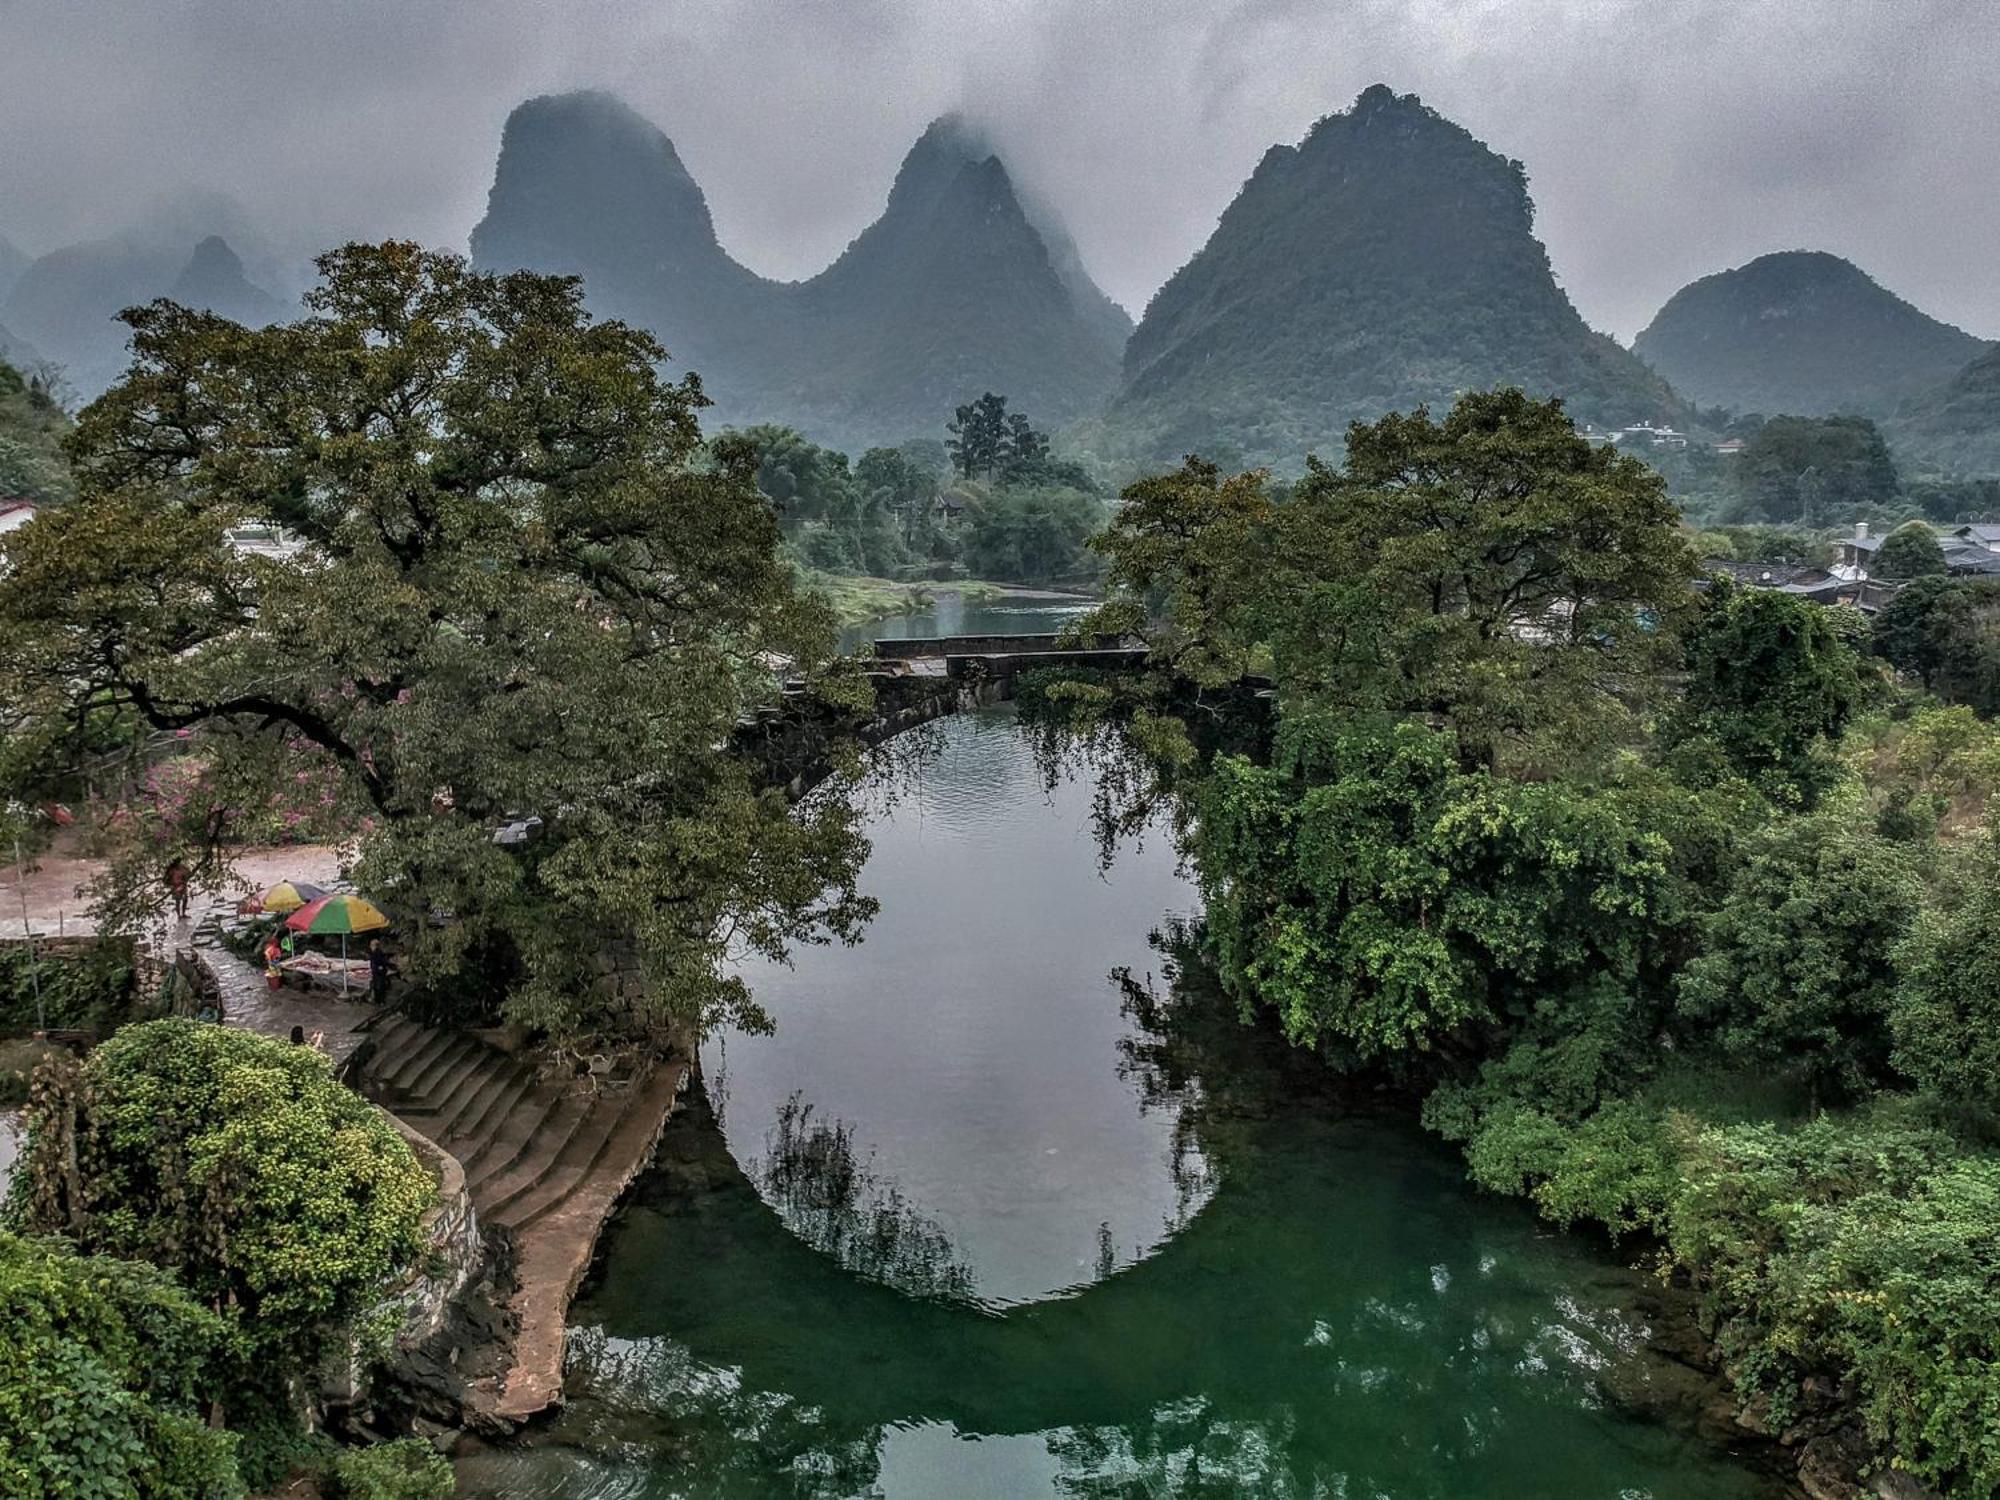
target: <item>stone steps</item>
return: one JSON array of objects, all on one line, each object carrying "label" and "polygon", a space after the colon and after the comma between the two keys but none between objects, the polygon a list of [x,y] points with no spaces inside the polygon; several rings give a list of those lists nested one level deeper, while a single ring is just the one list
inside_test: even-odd
[{"label": "stone steps", "polygon": [[463,1168],[469,1197],[480,1220],[507,1232],[514,1240],[517,1289],[509,1303],[516,1329],[511,1369],[484,1397],[493,1415],[508,1423],[522,1421],[559,1398],[566,1312],[606,1217],[649,1156],[686,1074],[683,1064],[659,1064],[626,1083],[540,1078],[527,1064],[476,1036],[425,1027],[397,1014],[378,1019],[356,1080],[359,1089],[454,1156]]}]

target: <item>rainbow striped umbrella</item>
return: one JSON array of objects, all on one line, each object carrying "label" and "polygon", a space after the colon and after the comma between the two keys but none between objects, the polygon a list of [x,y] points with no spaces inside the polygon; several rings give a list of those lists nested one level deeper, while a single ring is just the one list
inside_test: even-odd
[{"label": "rainbow striped umbrella", "polygon": [[358,896],[344,893],[324,895],[293,912],[286,920],[286,927],[307,934],[339,934],[341,939],[342,975],[341,988],[344,995],[348,988],[347,955],[347,934],[381,929],[389,926],[389,919],[371,903]]},{"label": "rainbow striped umbrella", "polygon": [[285,880],[250,898],[245,904],[252,911],[287,915],[330,894],[322,888],[306,882]]},{"label": "rainbow striped umbrella", "polygon": [[390,921],[379,909],[362,897],[345,893],[324,893],[292,912],[284,924],[293,930],[308,934],[343,935],[386,928]]}]

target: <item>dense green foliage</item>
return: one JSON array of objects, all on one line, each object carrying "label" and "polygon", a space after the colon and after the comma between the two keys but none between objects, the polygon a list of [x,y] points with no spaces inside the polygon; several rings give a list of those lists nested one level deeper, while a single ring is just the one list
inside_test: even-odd
[{"label": "dense green foliage", "polygon": [[1931,318],[1884,288],[1851,262],[1823,252],[1791,251],[1762,256],[1742,266],[1698,280],[1674,294],[1633,344],[1637,354],[1693,401],[1740,411],[1805,415],[1892,414],[1901,401],[1951,376],[1986,348],[1979,339]]},{"label": "dense green foliage", "polygon": [[0,1034],[17,1034],[42,1027],[100,1030],[124,1015],[134,999],[133,953],[129,941],[112,939],[93,943],[79,951],[31,953],[25,942],[0,945]]},{"label": "dense green foliage", "polygon": [[1873,633],[1873,649],[1893,666],[1945,700],[1969,705],[1985,715],[2000,712],[2000,583],[1990,579],[1954,579],[1931,576],[1919,578],[1899,589],[1878,614]]},{"label": "dense green foliage", "polygon": [[1751,523],[1796,524],[1808,529],[1878,516],[1896,505],[1900,488],[1897,472],[1885,440],[1873,422],[1859,417],[1816,418],[1781,416],[1764,423],[1729,465],[1731,512],[1727,519]]},{"label": "dense green foliage", "polygon": [[[1201,652],[1211,664],[1241,658],[1244,640],[1268,642],[1273,672],[1288,706],[1425,716],[1448,727],[1468,764],[1535,757],[1559,743],[1570,753],[1623,731],[1676,648],[1669,624],[1685,608],[1696,565],[1658,476],[1636,461],[1579,439],[1559,403],[1507,391],[1465,397],[1440,421],[1421,411],[1350,428],[1344,468],[1314,463],[1282,504],[1258,496],[1254,479],[1223,485],[1206,465],[1190,464],[1175,481],[1136,486],[1099,546],[1111,560],[1109,582],[1132,600],[1165,597],[1169,654],[1203,644],[1189,630],[1219,637]],[[1099,617],[1100,628],[1134,625],[1130,602]]]},{"label": "dense green foliage", "polygon": [[102,1256],[81,1256],[60,1241],[0,1233],[0,1495],[17,1500],[222,1500],[244,1493],[236,1470],[234,1434],[209,1427],[205,1413],[231,1332],[225,1321],[200,1306],[169,1274],[155,1267]]},{"label": "dense green foliage", "polygon": [[1682,699],[1671,719],[1668,740],[1687,760],[1718,753],[1730,770],[1755,782],[1769,795],[1786,800],[1809,800],[1834,772],[1825,751],[1865,695],[1861,655],[1841,633],[1835,616],[1796,598],[1765,590],[1732,591],[1717,587],[1688,635],[1688,678]]},{"label": "dense green foliage", "polygon": [[1900,582],[1920,577],[1945,575],[1948,570],[1944,554],[1935,532],[1921,521],[1911,521],[1899,527],[1883,540],[1870,562],[1869,572],[1871,577],[1893,582]]},{"label": "dense green foliage", "polygon": [[697,370],[722,419],[732,423],[783,422],[820,441],[855,453],[927,432],[969,391],[1002,390],[1059,426],[1095,409],[1111,393],[1130,319],[1093,284],[1065,230],[1045,210],[1024,202],[991,144],[962,119],[940,119],[912,146],[889,190],[886,207],[830,267],[800,284],[768,281],[740,265],[719,243],[705,197],[662,132],[609,95],[580,93],[529,100],[507,120],[486,217],[472,232],[473,260],[491,270],[531,269],[583,276],[593,311],[653,331],[683,367]]},{"label": "dense green foliage", "polygon": [[[997,582],[1035,584],[1089,579],[1097,570],[1086,543],[1104,522],[1104,509],[1091,479],[1078,465],[1054,456],[1049,438],[1022,413],[1007,411],[1007,398],[990,392],[957,410],[943,445],[915,442],[867,451],[850,467],[847,456],[809,442],[791,429],[765,426],[725,435],[715,446],[719,454],[742,442],[756,455],[758,488],[773,502],[786,541],[801,563],[822,573],[931,578],[967,575]],[[928,447],[949,456],[949,473],[934,467]]]},{"label": "dense green foliage", "polygon": [[421,1249],[420,1223],[436,1194],[432,1178],[382,1114],[335,1080],[323,1054],[237,1031],[178,1019],[128,1026],[93,1051],[78,1069],[46,1080],[37,1091],[11,1207],[17,1218],[40,1232],[63,1233],[87,1250],[170,1268],[194,1295],[230,1320],[240,1361],[214,1390],[283,1405],[286,1382],[312,1371]]},{"label": "dense green foliage", "polygon": [[412,1437],[341,1452],[332,1461],[330,1500],[449,1500],[455,1491],[455,1479],[449,1462],[426,1442]]},{"label": "dense green foliage", "polygon": [[[1336,1069],[1408,1088],[1483,1186],[1528,1197],[1551,1219],[1649,1236],[1701,1295],[1704,1321],[1746,1403],[1800,1444],[1843,1431],[1948,1494],[1987,1495],[2000,1483],[2000,1046],[2000,831],[1983,822],[2000,773],[2000,733],[1971,712],[1897,695],[1868,664],[1866,618],[1770,590],[1692,589],[1688,551],[1651,472],[1585,445],[1556,408],[1499,395],[1465,397],[1445,421],[1397,417],[1349,431],[1345,469],[1314,468],[1288,495],[1198,463],[1134,486],[1103,539],[1116,597],[1091,623],[1146,631],[1159,672],[1149,683],[1038,683],[1029,711],[1097,731],[1121,713],[1157,772],[1134,790],[1171,793],[1206,902],[1207,955],[1236,1003]],[[1909,584],[1877,624],[1875,649],[1927,681],[1971,673],[1985,587],[1932,576]],[[1211,722],[1225,686],[1260,669],[1276,684],[1276,726],[1259,752],[1218,744]]]},{"label": "dense green foliage", "polygon": [[1125,351],[1123,388],[1107,415],[1080,438],[1102,456],[1169,463],[1190,452],[1296,470],[1315,447],[1332,458],[1344,424],[1502,384],[1565,398],[1579,416],[1606,426],[1686,417],[1684,405],[1636,357],[1585,324],[1555,280],[1534,228],[1525,170],[1417,101],[1378,85],[1361,95],[1351,110],[1320,120],[1301,143],[1268,151],[1201,250],[1156,293]]},{"label": "dense green foliage", "polygon": [[[232,809],[264,806],[274,788],[319,777],[361,839],[358,881],[404,918],[401,961],[420,983],[467,976],[520,1019],[558,1031],[611,1024],[596,978],[606,942],[627,939],[651,984],[643,1004],[614,1022],[635,1029],[743,1009],[748,995],[719,969],[732,940],[776,954],[791,939],[850,932],[868,910],[852,885],[863,844],[844,801],[819,798],[797,815],[727,747],[743,714],[776,692],[778,661],[857,708],[866,687],[820,675],[834,647],[830,615],[796,591],[748,444],[701,446],[696,389],[661,382],[650,336],[584,316],[575,283],[523,274],[496,278],[403,243],[331,253],[304,322],[254,331],[162,302],[131,313],[136,367],[85,413],[75,436],[79,499],[7,538],[0,576],[0,700],[78,735],[113,715],[198,733],[206,762],[201,795],[182,801],[168,826],[138,829],[97,896],[106,923],[136,924],[159,899],[161,845],[206,856],[232,834]],[[306,546],[290,559],[240,555],[223,540],[232,526],[279,524]],[[543,818],[543,837],[516,851],[492,843],[496,824],[530,812]]]},{"label": "dense green foliage", "polygon": [[73,492],[68,467],[59,443],[71,424],[39,378],[26,376],[0,359],[0,505],[11,499],[25,499],[45,505],[59,504]]},{"label": "dense green foliage", "polygon": [[1879,838],[1861,808],[1835,803],[1810,816],[1778,819],[1747,840],[1732,878],[1700,925],[1701,952],[1679,974],[1679,1001],[1685,1015],[1714,1031],[1714,1041],[1727,1056],[1806,1075],[1838,1095],[1855,1095],[1889,1080],[1888,1029],[1899,978],[1891,953],[1916,917],[1924,894],[1920,866],[1913,847]]}]

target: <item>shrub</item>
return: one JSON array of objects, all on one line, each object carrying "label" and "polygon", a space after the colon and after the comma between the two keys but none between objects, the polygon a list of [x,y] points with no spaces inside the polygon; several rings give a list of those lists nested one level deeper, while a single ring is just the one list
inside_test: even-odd
[{"label": "shrub", "polygon": [[31,957],[26,944],[10,943],[0,947],[0,1033],[22,1033],[39,1027],[102,1029],[126,1011],[133,997],[134,971],[130,943],[118,940],[105,940],[71,953],[38,952]]},{"label": "shrub", "polygon": [[59,1241],[0,1234],[0,1496],[104,1500],[141,1494],[166,1500],[225,1500],[244,1491],[235,1466],[235,1435],[209,1428],[202,1418],[214,1363],[230,1336],[226,1322],[200,1306],[163,1270],[101,1256],[81,1256]]},{"label": "shrub", "polygon": [[261,1391],[274,1400],[288,1378],[313,1367],[421,1247],[420,1223],[436,1191],[430,1177],[388,1121],[335,1080],[326,1059],[315,1051],[186,1020],[158,1020],[125,1028],[78,1066],[43,1083],[31,1111],[14,1206],[35,1228],[72,1234],[89,1250],[146,1260],[173,1269],[199,1298],[227,1311],[237,1326],[245,1359],[237,1392]]},{"label": "shrub", "polygon": [[448,1461],[427,1443],[413,1437],[338,1453],[332,1464],[332,1500],[449,1500],[455,1489],[455,1479]]}]

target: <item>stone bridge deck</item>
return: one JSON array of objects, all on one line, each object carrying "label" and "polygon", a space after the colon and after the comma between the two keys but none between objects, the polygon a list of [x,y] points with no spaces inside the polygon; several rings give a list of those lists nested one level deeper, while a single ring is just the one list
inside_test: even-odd
[{"label": "stone bridge deck", "polygon": [[1012,699],[1019,675],[1042,667],[1078,666],[1109,670],[1134,670],[1144,665],[1148,654],[1143,645],[1122,636],[1100,636],[1066,647],[1055,634],[944,637],[877,641],[870,679],[875,691],[875,712],[871,718],[847,717],[790,686],[780,700],[768,705],[741,726],[736,741],[738,750],[760,768],[768,784],[783,786],[796,801],[831,774],[827,745],[844,737],[872,747],[921,724],[966,707]]}]

